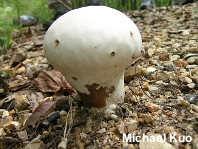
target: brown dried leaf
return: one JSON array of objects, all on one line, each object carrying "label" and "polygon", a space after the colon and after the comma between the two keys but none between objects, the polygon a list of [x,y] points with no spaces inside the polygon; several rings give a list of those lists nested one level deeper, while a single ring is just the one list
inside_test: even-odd
[{"label": "brown dried leaf", "polygon": [[64,77],[59,71],[53,70],[51,71],[39,71],[37,75],[37,78],[35,80],[35,84],[39,90],[41,90],[43,92],[56,92],[62,88],[71,88],[71,87],[66,81]]},{"label": "brown dried leaf", "polygon": [[15,67],[26,59],[26,56],[24,54],[18,53],[17,53],[13,59],[12,62],[12,67]]},{"label": "brown dried leaf", "polygon": [[52,108],[55,103],[56,102],[54,102],[50,100],[47,100],[45,101],[38,106],[32,114],[27,120],[25,123],[24,127],[30,126],[30,125],[34,127],[37,122],[42,119],[44,115],[51,109],[52,109]]}]

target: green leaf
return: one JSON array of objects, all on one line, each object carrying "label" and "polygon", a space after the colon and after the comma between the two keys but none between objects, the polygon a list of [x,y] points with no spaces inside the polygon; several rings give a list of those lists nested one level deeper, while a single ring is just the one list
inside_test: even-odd
[{"label": "green leaf", "polygon": [[0,70],[0,74],[2,78],[9,78],[9,74],[5,72],[1,71]]},{"label": "green leaf", "polygon": [[1,45],[4,45],[6,43],[7,39],[6,37],[0,37],[1,43]]}]

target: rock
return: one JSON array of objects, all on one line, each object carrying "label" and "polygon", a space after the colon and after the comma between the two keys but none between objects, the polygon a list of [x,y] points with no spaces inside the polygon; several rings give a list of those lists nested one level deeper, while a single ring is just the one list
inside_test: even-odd
[{"label": "rock", "polygon": [[179,48],[181,45],[182,44],[176,43],[174,45],[173,43],[173,48]]},{"label": "rock", "polygon": [[[50,122],[46,120],[45,119],[42,123],[41,121],[40,127],[48,129],[49,125],[50,127]],[[64,122],[65,124],[65,121]]]},{"label": "rock", "polygon": [[115,124],[116,128],[117,129],[119,134],[122,134],[127,133],[127,129],[125,123],[124,122],[120,120],[120,121]]},{"label": "rock", "polygon": [[172,86],[177,87],[178,87],[178,86],[177,82],[171,80],[170,83]]},{"label": "rock", "polygon": [[197,57],[198,55],[197,53],[189,53],[187,54],[182,58],[186,60],[191,57]]},{"label": "rock", "polygon": [[173,68],[173,62],[169,61],[163,61],[163,65],[166,66],[172,65]]},{"label": "rock", "polygon": [[108,123],[112,126],[116,125],[115,124],[115,121],[113,120],[109,120]]},{"label": "rock", "polygon": [[0,114],[1,115],[3,119],[9,116],[9,112],[7,110],[1,109],[1,113],[3,114]]},{"label": "rock", "polygon": [[60,113],[60,117],[63,116],[67,116],[67,112],[63,110],[61,110]]},{"label": "rock", "polygon": [[191,95],[186,95],[184,98],[184,100],[188,101],[189,103],[194,104],[196,105],[198,102],[198,95],[192,94],[193,95],[189,94]]},{"label": "rock", "polygon": [[194,83],[190,83],[186,85],[188,86],[188,87],[192,89],[197,85]]},{"label": "rock", "polygon": [[134,145],[132,144],[128,144],[128,149],[135,149]]},{"label": "rock", "polygon": [[58,148],[59,149],[66,149],[67,147],[67,138],[63,138],[61,142],[59,143]]},{"label": "rock", "polygon": [[152,86],[148,86],[149,91],[153,92],[151,91],[157,91],[158,89],[158,87]]},{"label": "rock", "polygon": [[180,78],[183,83],[186,84],[192,83],[192,79],[188,77],[182,77]]},{"label": "rock", "polygon": [[44,145],[43,141],[40,140],[40,136],[42,135],[39,135],[31,141],[24,149],[38,149],[45,148],[45,143]]},{"label": "rock", "polygon": [[154,123],[153,122],[153,116],[149,113],[144,114],[142,113],[138,113],[138,121],[143,124],[145,123],[150,124]]},{"label": "rock", "polygon": [[8,117],[6,117],[6,118],[1,120],[0,123],[0,128],[4,128],[8,126],[10,126],[10,125],[12,121],[13,120]]},{"label": "rock", "polygon": [[150,58],[155,52],[155,49],[150,48],[149,50],[148,48],[148,54]]},{"label": "rock", "polygon": [[7,128],[19,130],[21,129],[22,124],[16,121],[12,121],[9,126],[5,127]]},{"label": "rock", "polygon": [[190,34],[190,30],[183,30],[181,34],[181,35],[185,36],[189,36]]},{"label": "rock", "polygon": [[117,115],[113,114],[111,114],[110,117],[110,119],[117,121],[119,120],[119,117]]},{"label": "rock", "polygon": [[44,139],[48,137],[49,137],[50,133],[49,131],[43,131],[41,138]]},{"label": "rock", "polygon": [[136,120],[132,119],[128,118],[130,119],[126,119],[126,123],[125,121],[128,133],[130,133],[136,130],[138,126],[139,122]]},{"label": "rock", "polygon": [[60,119],[60,112],[54,112],[48,116],[47,120],[50,122],[56,121],[59,117]]},{"label": "rock", "polygon": [[26,72],[26,68],[24,66],[20,67],[17,71],[16,69],[16,74],[21,74],[25,72]]},{"label": "rock", "polygon": [[[162,136],[158,134],[150,134],[152,135],[148,135],[148,139],[149,138],[147,142],[147,139],[143,140],[143,136],[141,141],[141,143],[140,141],[139,148],[142,149],[175,149],[172,145],[163,140]],[[156,141],[151,141],[154,140]]]},{"label": "rock", "polygon": [[197,87],[198,85],[198,75],[194,75],[190,77],[192,78],[190,79],[192,79],[195,84],[196,82]]},{"label": "rock", "polygon": [[173,64],[170,64],[166,66],[165,69],[169,71],[173,71],[174,69],[174,68]]},{"label": "rock", "polygon": [[145,76],[146,74],[147,76],[156,71],[156,68],[154,67],[148,67],[144,72]]},{"label": "rock", "polygon": [[197,65],[187,65],[186,68],[189,69],[194,69],[198,67]]},{"label": "rock", "polygon": [[188,64],[188,62],[186,61],[184,61],[180,59],[177,61],[175,61],[173,62],[176,67],[184,67],[185,68]]},{"label": "rock", "polygon": [[176,60],[180,58],[180,56],[178,55],[171,55],[170,54],[169,59],[171,62]]},{"label": "rock", "polygon": [[191,104],[191,108],[196,112],[198,113],[198,106],[197,106],[193,104]]},{"label": "rock", "polygon": [[0,128],[0,136],[3,136],[4,134],[4,128]]},{"label": "rock", "polygon": [[163,80],[158,80],[160,81],[156,81],[155,84],[159,85],[164,84]]},{"label": "rock", "polygon": [[187,60],[188,63],[191,64],[195,64],[198,58],[197,56],[195,57],[189,57]]},{"label": "rock", "polygon": [[181,106],[189,107],[190,105],[191,104],[187,101],[182,99],[178,99],[177,102],[178,105]]},{"label": "rock", "polygon": [[198,51],[198,47],[190,47],[188,50],[188,52],[196,53]]},{"label": "rock", "polygon": [[24,141],[28,140],[28,136],[26,130],[22,131],[17,132],[18,137],[22,140]]},{"label": "rock", "polygon": [[67,116],[65,115],[61,116],[60,117],[60,121],[63,123],[65,123],[67,119]]},{"label": "rock", "polygon": [[84,133],[80,133],[80,138],[83,139],[87,138],[88,135]]},{"label": "rock", "polygon": [[150,103],[149,102],[148,107],[149,112],[154,112],[158,110],[159,109],[159,105],[153,104],[154,103]]}]

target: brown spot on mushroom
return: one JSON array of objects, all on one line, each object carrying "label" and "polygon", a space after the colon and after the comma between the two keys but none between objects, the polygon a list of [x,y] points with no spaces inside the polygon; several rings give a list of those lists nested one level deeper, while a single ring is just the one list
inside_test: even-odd
[{"label": "brown spot on mushroom", "polygon": [[75,81],[79,80],[77,79],[79,78],[73,77],[71,78]]},{"label": "brown spot on mushroom", "polygon": [[53,42],[55,42],[55,48],[57,48],[59,44],[59,40],[57,39]]},{"label": "brown spot on mushroom", "polygon": [[111,52],[111,56],[115,56],[115,52],[113,52],[115,51]]},{"label": "brown spot on mushroom", "polygon": [[131,30],[130,32],[130,36],[133,37],[133,34]]},{"label": "brown spot on mushroom", "polygon": [[112,86],[112,87],[108,89],[105,87],[99,87],[99,84],[93,83],[92,85],[88,85],[88,84],[84,86],[88,89],[88,91],[91,93],[89,94],[78,92],[81,99],[84,105],[88,108],[102,108],[106,106],[106,98],[110,96],[108,95],[111,94],[115,89],[116,88]]}]

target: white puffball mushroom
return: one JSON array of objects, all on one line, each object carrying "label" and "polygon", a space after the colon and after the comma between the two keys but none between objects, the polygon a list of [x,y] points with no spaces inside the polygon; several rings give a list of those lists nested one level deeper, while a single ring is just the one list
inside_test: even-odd
[{"label": "white puffball mushroom", "polygon": [[65,76],[67,80],[77,91],[84,105],[90,109],[107,109],[118,102],[123,100],[124,96],[124,71],[127,65],[131,64],[135,58],[141,56],[142,42],[140,33],[133,21],[120,11],[104,6],[87,6],[89,7],[84,7],[70,11],[59,18],[51,25],[46,34],[44,40],[44,50],[47,60]]}]

